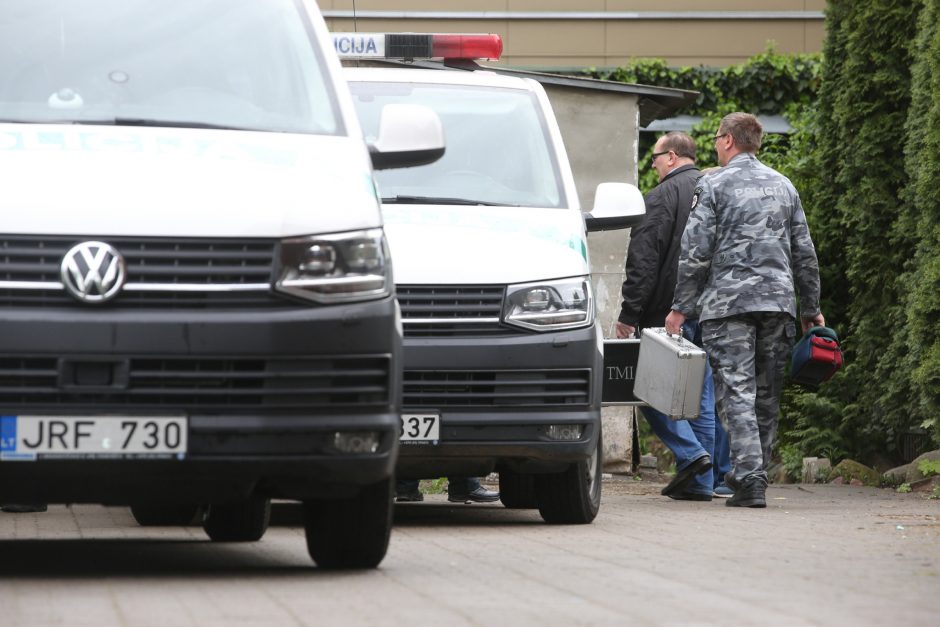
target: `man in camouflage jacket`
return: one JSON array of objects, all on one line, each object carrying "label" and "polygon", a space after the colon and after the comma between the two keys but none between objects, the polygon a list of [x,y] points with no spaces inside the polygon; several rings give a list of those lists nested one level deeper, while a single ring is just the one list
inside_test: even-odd
[{"label": "man in camouflage jacket", "polygon": [[776,435],[781,391],[786,363],[796,337],[797,293],[803,330],[826,323],[819,307],[820,283],[817,258],[797,191],[786,177],[759,162],[755,155],[761,144],[762,128],[755,116],[734,112],[723,118],[714,141],[721,170],[701,178],[692,198],[693,209],[683,235],[676,292],[665,328],[675,333],[687,317],[698,317],[702,325],[703,340],[714,374],[718,414],[729,435],[733,468],[727,480],[736,494],[725,503],[730,506],[765,507],[766,473]]}]

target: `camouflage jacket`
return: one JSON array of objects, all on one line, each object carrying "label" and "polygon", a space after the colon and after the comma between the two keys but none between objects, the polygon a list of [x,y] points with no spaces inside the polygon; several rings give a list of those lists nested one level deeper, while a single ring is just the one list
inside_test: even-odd
[{"label": "camouflage jacket", "polygon": [[796,318],[796,291],[801,299],[801,317],[811,317],[819,313],[820,283],[817,258],[799,196],[789,179],[759,162],[753,154],[743,152],[733,157],[725,167],[700,179],[692,198],[692,211],[682,238],[677,284],[672,308],[690,317],[708,320],[749,312],[787,312]]}]

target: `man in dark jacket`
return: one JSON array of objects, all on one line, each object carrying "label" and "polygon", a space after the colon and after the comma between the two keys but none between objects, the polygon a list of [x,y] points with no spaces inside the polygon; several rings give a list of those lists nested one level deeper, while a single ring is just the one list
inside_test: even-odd
[{"label": "man in dark jacket", "polygon": [[[646,216],[643,222],[632,229],[626,267],[626,278],[622,288],[623,302],[616,328],[617,338],[629,338],[645,327],[662,327],[670,310],[676,285],[681,240],[692,206],[692,195],[701,173],[695,166],[695,142],[686,133],[672,132],[661,137],[654,146],[651,165],[659,175],[660,183],[645,196]],[[674,478],[661,493],[678,500],[708,501],[712,499],[714,478],[711,472],[715,441],[714,391],[710,372],[706,372],[699,418],[693,421],[675,421],[650,407],[640,408],[653,431],[675,455],[677,472]],[[683,333],[689,339],[701,345],[697,321],[691,320],[684,326]]]}]

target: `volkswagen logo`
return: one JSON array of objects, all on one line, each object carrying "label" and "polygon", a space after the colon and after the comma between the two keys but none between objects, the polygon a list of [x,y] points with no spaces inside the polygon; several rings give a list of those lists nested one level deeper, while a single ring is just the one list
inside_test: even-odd
[{"label": "volkswagen logo", "polygon": [[126,269],[124,260],[120,253],[110,244],[96,241],[81,242],[71,248],[63,257],[60,269],[61,280],[66,290],[79,301],[90,304],[104,303],[116,296],[123,286],[126,279]]}]

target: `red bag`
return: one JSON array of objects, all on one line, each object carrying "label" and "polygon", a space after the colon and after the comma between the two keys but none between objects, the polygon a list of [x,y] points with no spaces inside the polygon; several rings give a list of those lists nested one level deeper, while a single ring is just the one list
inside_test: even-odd
[{"label": "red bag", "polygon": [[834,330],[827,327],[812,327],[794,347],[791,357],[791,377],[797,383],[811,387],[815,387],[831,378],[843,366],[843,358],[837,335]]}]

